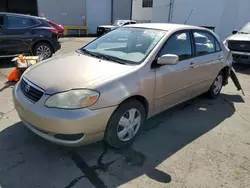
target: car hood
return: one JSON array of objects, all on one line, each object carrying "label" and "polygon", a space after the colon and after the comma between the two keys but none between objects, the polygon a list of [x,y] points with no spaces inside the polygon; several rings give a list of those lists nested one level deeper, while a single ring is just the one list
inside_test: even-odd
[{"label": "car hood", "polygon": [[58,92],[79,88],[87,88],[99,82],[103,81],[107,79],[115,76],[119,76],[123,73],[125,73],[134,68],[134,66],[119,64],[117,63],[99,59],[74,52],[65,56],[55,57],[51,59],[39,63],[31,67],[24,73],[24,77],[26,78],[34,84],[45,90],[47,94],[54,94]]},{"label": "car hood", "polygon": [[233,35],[227,38],[227,40],[243,41],[250,41],[250,34],[236,34],[234,35]]},{"label": "car hood", "polygon": [[118,26],[108,25],[102,25],[98,27],[107,28],[114,28]]}]

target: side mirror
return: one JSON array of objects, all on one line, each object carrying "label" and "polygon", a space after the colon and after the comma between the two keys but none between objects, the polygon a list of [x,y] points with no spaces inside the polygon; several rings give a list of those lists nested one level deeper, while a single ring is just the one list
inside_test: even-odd
[{"label": "side mirror", "polygon": [[235,34],[237,34],[237,32],[239,31],[236,30],[232,31],[233,36]]},{"label": "side mirror", "polygon": [[162,65],[176,65],[179,61],[179,57],[177,55],[171,54],[166,54],[158,58],[157,63],[157,64]]}]

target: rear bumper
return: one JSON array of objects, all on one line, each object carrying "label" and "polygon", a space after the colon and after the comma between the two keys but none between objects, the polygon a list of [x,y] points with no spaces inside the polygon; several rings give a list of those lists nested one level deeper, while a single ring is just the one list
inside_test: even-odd
[{"label": "rear bumper", "polygon": [[61,49],[61,45],[60,42],[55,42],[54,45],[54,52],[55,52]]}]

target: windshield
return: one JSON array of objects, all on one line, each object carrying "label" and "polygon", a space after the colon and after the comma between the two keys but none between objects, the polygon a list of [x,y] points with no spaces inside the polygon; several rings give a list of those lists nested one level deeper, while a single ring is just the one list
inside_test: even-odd
[{"label": "windshield", "polygon": [[237,33],[243,33],[250,34],[250,23],[248,23]]},{"label": "windshield", "polygon": [[166,31],[138,28],[119,28],[112,31],[95,40],[81,49],[82,51],[89,52],[96,54],[99,56],[112,57],[112,61],[115,58],[120,61],[124,61],[124,63],[135,64],[139,64],[151,51],[166,33]]}]

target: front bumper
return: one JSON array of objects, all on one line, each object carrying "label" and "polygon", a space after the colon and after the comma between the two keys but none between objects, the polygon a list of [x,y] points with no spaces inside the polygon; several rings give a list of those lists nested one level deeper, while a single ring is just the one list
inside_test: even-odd
[{"label": "front bumper", "polygon": [[234,63],[250,64],[250,53],[246,52],[231,51],[232,53]]},{"label": "front bumper", "polygon": [[[38,102],[34,103],[28,100],[23,94],[18,83],[13,90],[13,98],[16,109],[20,118],[25,125],[32,131],[45,139],[58,144],[69,146],[77,146],[86,144],[98,141],[103,139],[105,129],[109,119],[116,108],[116,106],[95,110],[91,110],[87,108],[83,109],[75,110],[69,110],[50,108],[45,107],[44,104],[45,100],[50,96],[44,95]],[[81,134],[82,133],[82,137],[75,140],[71,140],[59,139],[55,136],[59,134],[64,135],[68,135]]]}]

